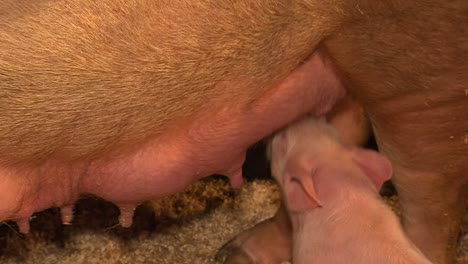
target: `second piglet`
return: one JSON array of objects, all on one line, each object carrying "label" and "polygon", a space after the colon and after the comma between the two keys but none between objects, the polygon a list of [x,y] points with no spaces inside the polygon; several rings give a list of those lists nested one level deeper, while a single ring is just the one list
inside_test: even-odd
[{"label": "second piglet", "polygon": [[383,201],[378,193],[383,183],[391,177],[392,167],[389,161],[382,155],[374,151],[362,149],[344,144],[337,132],[333,127],[320,120],[306,118],[276,135],[270,144],[272,173],[282,188],[293,226],[293,263],[309,263],[430,263],[428,259],[413,245],[404,233],[397,217]]}]

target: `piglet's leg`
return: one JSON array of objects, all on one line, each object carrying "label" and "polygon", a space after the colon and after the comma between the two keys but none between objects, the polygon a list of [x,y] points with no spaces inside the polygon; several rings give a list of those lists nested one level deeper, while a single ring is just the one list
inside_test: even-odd
[{"label": "piglet's leg", "polygon": [[288,215],[283,202],[275,216],[260,223],[249,229],[244,231],[227,243],[221,248],[216,256],[216,260],[228,264],[236,264],[265,263],[278,264],[291,259],[292,253],[292,229]]}]

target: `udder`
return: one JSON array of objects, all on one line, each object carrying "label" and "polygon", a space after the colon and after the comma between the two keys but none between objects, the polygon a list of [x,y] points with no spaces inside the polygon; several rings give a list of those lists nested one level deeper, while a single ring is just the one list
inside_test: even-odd
[{"label": "udder", "polygon": [[227,175],[235,188],[242,184],[242,173],[241,169],[246,151],[251,145],[309,112],[319,116],[328,112],[345,93],[343,87],[324,57],[320,52],[315,52],[309,59],[288,75],[285,79],[274,85],[258,98],[241,97],[237,98],[230,95],[229,90],[246,89],[235,81],[222,84],[227,92],[216,98],[207,98],[207,103],[199,109],[194,109],[193,114],[185,118],[169,121],[164,132],[141,144],[124,149],[119,149],[99,158],[67,162],[59,157],[51,157],[41,164],[10,164],[0,166],[0,220],[14,219],[18,224],[21,232],[27,233],[29,229],[29,218],[35,212],[52,207],[62,207],[62,222],[72,221],[72,210],[74,202],[83,195],[96,195],[114,203],[121,209],[120,223],[124,226],[131,226],[133,211],[138,204],[146,200],[165,196],[181,190],[191,182],[213,174]]}]

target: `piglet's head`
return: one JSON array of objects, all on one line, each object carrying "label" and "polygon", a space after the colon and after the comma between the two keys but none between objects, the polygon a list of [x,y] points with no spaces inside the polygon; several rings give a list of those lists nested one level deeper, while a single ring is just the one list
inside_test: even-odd
[{"label": "piglet's head", "polygon": [[273,176],[281,186],[289,208],[293,211],[303,211],[310,210],[323,205],[316,189],[316,178],[321,177],[329,177],[333,175],[323,175],[330,172],[330,167],[340,167],[339,173],[345,177],[352,173],[361,173],[367,176],[379,191],[384,182],[391,178],[392,168],[390,161],[382,155],[374,151],[351,147],[345,144],[336,130],[322,119],[306,118],[297,122],[286,129],[276,134],[271,141],[268,148],[268,154],[271,161],[271,167]]},{"label": "piglet's head", "polygon": [[[317,177],[329,177],[323,173],[329,173],[329,170],[322,169],[318,164],[322,164],[322,162],[309,158],[305,155],[296,156],[292,155],[285,164],[282,176],[276,177],[280,182],[290,210],[297,212],[302,212],[323,206],[319,195],[320,191],[316,189],[315,184]],[[392,167],[390,161],[384,156],[374,151],[356,148],[347,149],[342,147],[340,155],[351,155],[350,159],[343,159],[344,162],[350,162],[352,166],[357,166],[363,174],[367,176],[376,188],[376,191],[380,190],[384,182],[390,179],[392,174]],[[346,165],[337,163],[336,166],[344,166]],[[342,171],[346,174],[346,169]],[[346,177],[350,175],[342,175]]]},{"label": "piglet's head", "polygon": [[[313,167],[314,161],[297,158],[292,158],[287,161],[281,183],[290,210],[297,212],[304,212],[322,206],[321,200],[314,183],[319,175],[326,178],[328,176],[319,174],[327,173],[319,167]],[[346,152],[345,154],[351,153],[351,162],[360,169],[360,171],[370,179],[374,185],[377,191],[381,189],[384,182],[390,179],[392,174],[392,167],[390,161],[382,155],[374,151],[356,148],[349,150],[342,149]]]},{"label": "piglet's head", "polygon": [[[322,202],[314,184],[318,176],[325,177],[329,175],[319,175],[328,172],[315,165],[317,160],[308,160],[304,158],[291,158],[286,162],[284,171],[282,176],[278,177],[281,185],[290,210],[298,212],[304,212],[322,206]],[[352,165],[358,167],[362,173],[368,177],[375,186],[378,192],[385,181],[389,180],[392,174],[392,168],[389,160],[377,152],[363,149],[354,148],[348,152],[352,155],[351,159],[347,159],[354,164]],[[340,167],[340,164],[335,165]],[[342,149],[346,152],[348,150]]]}]

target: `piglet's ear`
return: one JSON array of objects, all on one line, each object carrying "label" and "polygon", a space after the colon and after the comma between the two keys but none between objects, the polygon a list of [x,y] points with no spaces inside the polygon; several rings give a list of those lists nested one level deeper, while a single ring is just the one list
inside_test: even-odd
[{"label": "piglet's ear", "polygon": [[390,179],[393,172],[391,162],[384,156],[375,151],[357,148],[352,148],[352,156],[353,160],[364,172],[372,181],[375,185],[378,191],[380,190],[384,182]]},{"label": "piglet's ear", "polygon": [[293,211],[300,212],[311,210],[322,205],[318,197],[314,185],[312,176],[312,172],[306,170],[298,163],[294,162],[294,163],[288,165],[287,174],[284,179],[284,194],[286,198],[289,209]]}]

